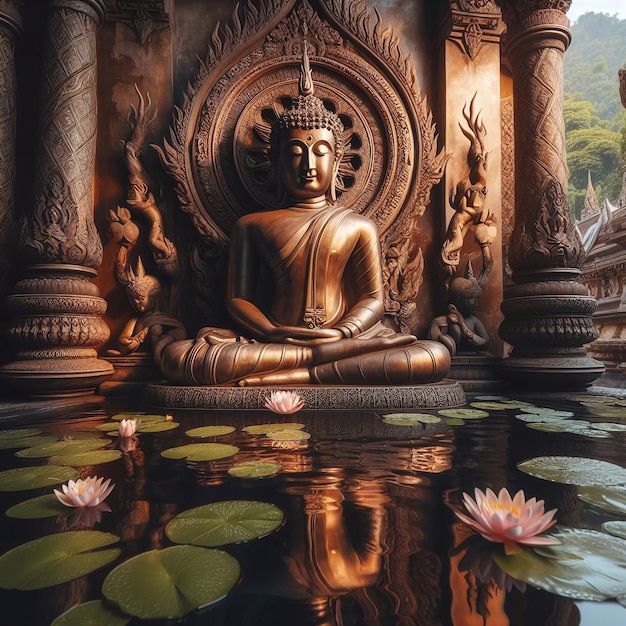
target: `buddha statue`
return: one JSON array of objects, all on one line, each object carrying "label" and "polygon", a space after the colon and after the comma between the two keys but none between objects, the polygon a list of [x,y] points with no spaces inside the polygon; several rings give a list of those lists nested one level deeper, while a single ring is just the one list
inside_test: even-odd
[{"label": "buddha statue", "polygon": [[236,221],[231,238],[226,308],[234,323],[233,329],[204,327],[194,339],[175,341],[164,335],[155,347],[155,359],[168,381],[183,385],[414,384],[440,381],[450,368],[450,352],[439,342],[417,340],[414,335],[402,334],[384,326],[383,281],[379,238],[374,221],[337,203],[335,183],[343,146],[341,121],[315,94],[305,47],[299,84],[299,95],[279,116],[271,131],[272,156],[287,202],[274,209],[247,214]]}]

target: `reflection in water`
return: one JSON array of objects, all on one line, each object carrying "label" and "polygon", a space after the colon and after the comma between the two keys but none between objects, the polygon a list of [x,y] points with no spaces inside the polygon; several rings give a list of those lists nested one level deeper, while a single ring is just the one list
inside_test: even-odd
[{"label": "reflection in water", "polygon": [[[585,617],[574,602],[533,588],[507,576],[490,558],[493,547],[456,520],[451,507],[462,506],[460,494],[478,489],[524,489],[527,496],[545,500],[547,509],[557,508],[559,524],[599,528],[611,515],[579,500],[575,486],[547,482],[519,472],[515,463],[533,456],[556,454],[592,457],[623,464],[626,453],[626,434],[616,431],[609,440],[586,440],[577,435],[532,431],[510,411],[491,411],[490,417],[455,427],[442,422],[417,428],[385,424],[376,412],[299,412],[298,417],[312,437],[304,441],[278,441],[244,432],[242,427],[268,421],[268,413],[182,413],[174,417],[181,427],[164,433],[144,433],[110,441],[124,453],[118,462],[79,468],[80,476],[104,475],[117,485],[104,509],[70,511],[62,517],[24,522],[4,517],[5,532],[0,535],[1,552],[45,534],[90,528],[120,535],[124,559],[151,549],[167,548],[172,544],[163,531],[168,522],[182,511],[211,502],[232,499],[257,500],[274,503],[286,513],[286,524],[272,535],[247,543],[223,547],[242,563],[242,581],[223,602],[187,617],[186,626],[469,626],[610,626],[610,622]],[[23,594],[0,589],[0,600],[9,616],[6,626],[43,626],[75,603],[101,598],[100,587],[108,569],[54,588]],[[191,442],[185,430],[212,424],[234,425],[236,431],[209,440],[238,447],[237,455],[212,462],[192,462],[162,458],[162,450]],[[99,406],[96,411],[40,425],[43,431],[65,437],[81,436],[129,407]],[[232,477],[227,470],[244,461],[269,461],[282,465],[279,474],[259,480]],[[1,493],[4,509],[42,493]],[[15,449],[0,450],[0,470],[16,467]],[[606,416],[596,417],[578,406],[576,416],[604,421]]]}]

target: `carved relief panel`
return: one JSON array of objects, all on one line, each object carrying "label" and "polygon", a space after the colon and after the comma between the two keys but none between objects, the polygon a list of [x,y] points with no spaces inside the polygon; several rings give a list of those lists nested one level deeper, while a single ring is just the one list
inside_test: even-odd
[{"label": "carved relief panel", "polygon": [[361,0],[348,3],[341,0],[292,1],[261,0],[235,8],[231,19],[217,25],[198,74],[185,95],[182,107],[176,110],[170,136],[159,150],[163,163],[174,179],[180,206],[191,218],[201,243],[194,254],[198,290],[207,291],[208,270],[201,267],[203,260],[224,256],[234,222],[244,214],[277,206],[280,201],[280,191],[270,157],[270,126],[297,91],[300,58],[304,41],[310,56],[316,95],[324,101],[325,106],[338,114],[345,128],[345,151],[340,165],[337,188],[340,202],[373,219],[380,232],[384,259],[394,259],[394,272],[384,272],[389,286],[388,310],[401,327],[409,317],[422,281],[423,259],[414,238],[417,221],[429,203],[431,187],[441,179],[445,155],[438,149],[436,130],[424,98],[419,93],[411,61],[401,52],[398,37],[384,26]]}]

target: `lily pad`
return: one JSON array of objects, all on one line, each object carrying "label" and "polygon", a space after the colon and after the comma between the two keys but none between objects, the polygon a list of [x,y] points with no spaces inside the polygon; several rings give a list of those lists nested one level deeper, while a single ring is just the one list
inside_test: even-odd
[{"label": "lily pad", "polygon": [[506,556],[502,553],[494,553],[493,557],[497,564],[510,576],[552,593],[574,599],[601,601],[618,597],[626,592],[626,541],[608,534],[586,529],[563,528],[549,534],[561,541],[561,545],[543,547],[539,550],[524,549],[518,554]]},{"label": "lily pad", "polygon": [[96,429],[102,432],[109,434],[115,434],[119,433],[119,424],[116,422],[106,422],[97,426],[96,425]]},{"label": "lily pad", "polygon": [[193,438],[204,438],[224,435],[234,432],[236,427],[225,425],[211,425],[207,426],[195,428],[186,431],[185,434]]},{"label": "lily pad", "polygon": [[529,406],[520,407],[520,410],[525,413],[528,413],[540,415],[546,415],[554,417],[566,418],[573,417],[574,413],[570,411],[559,410],[548,407],[542,407],[531,405]]},{"label": "lily pad", "polygon": [[123,454],[118,450],[92,450],[90,451],[73,454],[67,454],[50,457],[49,462],[56,465],[66,465],[76,467],[80,467],[88,465],[98,465],[114,461],[120,458]]},{"label": "lily pad", "polygon": [[156,422],[167,421],[167,415],[147,414],[138,414],[136,413],[132,414],[120,413],[120,414],[113,415],[111,419],[118,422],[123,419],[130,420],[130,419],[141,420],[142,423],[147,422]]},{"label": "lily pad", "polygon": [[615,485],[610,487],[596,486],[582,487],[577,490],[579,498],[585,502],[607,511],[623,515],[626,515],[626,486]]},{"label": "lily pad", "polygon": [[111,607],[100,600],[95,600],[75,605],[51,622],[51,626],[124,626],[130,622],[131,617],[113,609]]},{"label": "lily pad", "polygon": [[494,410],[504,410],[508,409],[519,408],[519,405],[516,403],[511,403],[505,400],[501,401],[490,401],[484,400],[482,401],[475,401],[470,403],[470,406],[477,409]]},{"label": "lily pad", "polygon": [[15,456],[22,458],[43,458],[58,455],[79,453],[98,449],[106,446],[112,443],[108,439],[101,437],[97,438],[79,440],[57,441],[47,444],[26,448],[15,453]]},{"label": "lily pad", "polygon": [[24,501],[13,506],[5,512],[8,517],[20,519],[38,519],[58,516],[68,511],[68,507],[62,504],[54,494],[48,494]]},{"label": "lily pad", "polygon": [[290,429],[286,429],[282,430],[276,430],[269,432],[266,436],[270,439],[276,441],[301,441],[309,439],[311,437],[310,433],[302,430]]},{"label": "lily pad", "polygon": [[583,486],[626,484],[626,469],[611,463],[594,459],[582,457],[556,456],[545,456],[532,458],[517,464],[518,469],[530,475],[549,481]]},{"label": "lily pad", "polygon": [[609,422],[603,422],[599,423],[591,423],[590,426],[592,428],[610,432],[614,431],[617,432],[622,431],[626,431],[626,424],[621,424]]},{"label": "lily pad", "polygon": [[83,530],[48,535],[21,545],[7,552],[0,557],[0,588],[8,589],[29,590],[39,589],[56,585],[79,578],[108,564],[118,558],[121,553],[120,548],[102,549],[119,541],[119,536],[99,531]]},{"label": "lily pad", "polygon": [[0,430],[0,441],[10,440],[11,439],[31,437],[35,435],[39,435],[42,431],[37,428],[24,428],[22,429],[10,429]]},{"label": "lily pad", "polygon": [[465,425],[465,421],[463,419],[457,418],[449,418],[446,420],[446,424],[450,426],[461,426]]},{"label": "lily pad", "polygon": [[106,598],[118,606],[125,613],[144,619],[173,619],[180,618],[195,609],[209,605],[224,598],[240,579],[240,566],[237,560],[226,552],[186,545],[179,545],[160,550],[153,550],[128,559],[109,573],[103,584],[102,591]]},{"label": "lily pad", "polygon": [[50,435],[33,435],[35,436],[17,437],[13,437],[1,440],[0,441],[0,449],[21,448],[31,447],[35,446],[48,444],[58,440],[58,437]]},{"label": "lily pad", "polygon": [[33,489],[52,486],[76,478],[79,473],[75,468],[71,467],[54,465],[39,466],[22,468],[14,468],[0,472],[0,491],[16,491]]},{"label": "lily pad", "polygon": [[437,423],[441,422],[441,418],[434,415],[422,413],[395,413],[393,414],[387,414],[382,416],[382,421],[389,424],[401,426],[414,426],[426,423]]},{"label": "lily pad", "polygon": [[488,412],[480,409],[468,408],[461,408],[457,409],[443,409],[438,411],[439,414],[450,418],[456,418],[465,420],[468,419],[480,419],[485,418],[489,416]]},{"label": "lily pad", "polygon": [[248,541],[268,535],[280,527],[284,519],[284,512],[274,504],[256,501],[235,500],[212,503],[185,511],[174,518],[167,524],[165,532],[169,539],[175,543],[182,543],[210,547]]},{"label": "lily pad", "polygon": [[261,461],[247,461],[235,465],[228,470],[228,474],[234,477],[243,478],[263,478],[276,475],[280,471],[282,467],[280,463]]},{"label": "lily pad", "polygon": [[618,537],[622,539],[626,539],[626,521],[610,521],[602,524],[602,529],[606,532],[614,536]]},{"label": "lily pad", "polygon": [[190,461],[211,461],[232,456],[239,452],[239,448],[235,446],[217,443],[194,443],[167,449],[161,452],[162,457],[173,459],[187,459]]},{"label": "lily pad", "polygon": [[136,432],[141,433],[152,433],[163,432],[171,430],[179,427],[181,425],[177,422],[169,421],[153,421],[143,422]]},{"label": "lily pad", "polygon": [[305,424],[299,423],[269,423],[267,424],[263,424],[244,427],[243,430],[249,434],[266,434],[278,430],[296,430],[305,428]]}]

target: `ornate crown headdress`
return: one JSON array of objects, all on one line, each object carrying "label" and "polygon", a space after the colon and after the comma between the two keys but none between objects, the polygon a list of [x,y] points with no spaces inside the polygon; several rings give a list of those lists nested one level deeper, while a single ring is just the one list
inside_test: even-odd
[{"label": "ornate crown headdress", "polygon": [[140,256],[137,263],[137,269],[135,274],[130,264],[127,269],[127,274],[128,282],[126,286],[127,291],[130,296],[151,296],[159,293],[161,286],[159,280],[154,276],[146,274]]},{"label": "ornate crown headdress", "polygon": [[278,116],[277,124],[279,132],[292,128],[307,130],[326,128],[332,132],[335,140],[335,151],[338,156],[343,153],[343,137],[344,127],[338,116],[327,108],[321,99],[315,96],[311,70],[305,41],[303,41],[303,53],[299,83],[299,96],[293,99],[292,104]]}]

